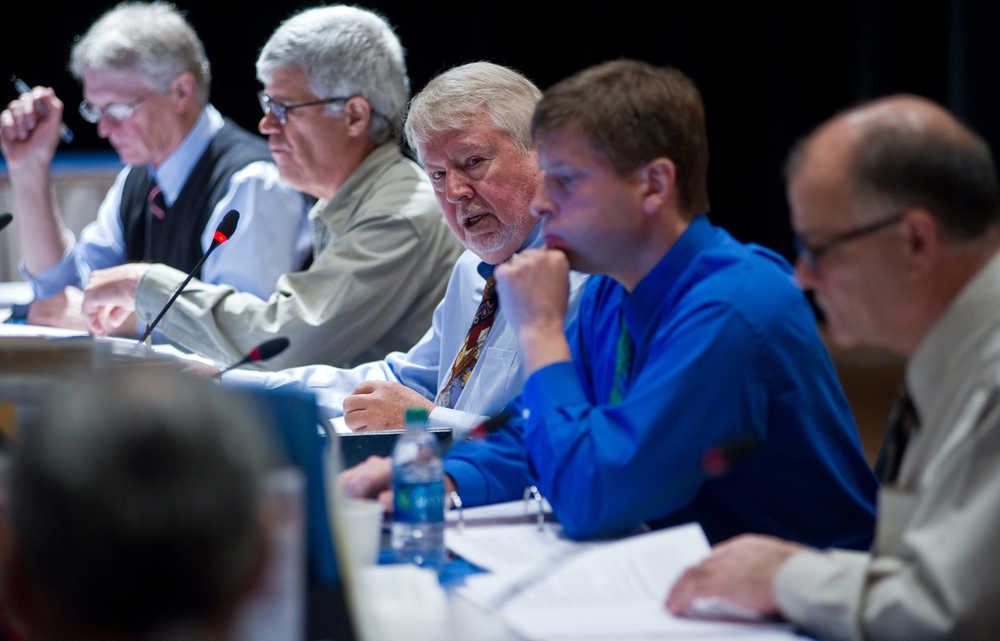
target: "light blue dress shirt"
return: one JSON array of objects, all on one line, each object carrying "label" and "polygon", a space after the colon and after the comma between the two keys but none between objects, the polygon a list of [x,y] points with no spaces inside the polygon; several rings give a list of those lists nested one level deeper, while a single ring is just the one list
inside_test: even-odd
[{"label": "light blue dress shirt", "polygon": [[[494,268],[470,251],[465,251],[459,258],[452,273],[445,296],[434,312],[431,329],[407,352],[392,352],[383,360],[366,363],[351,369],[343,369],[322,365],[314,365],[267,373],[244,371],[233,372],[224,376],[225,382],[251,382],[273,387],[297,385],[315,392],[324,415],[329,418],[343,416],[342,404],[359,383],[372,380],[398,382],[431,400],[435,399],[438,389],[448,381],[452,364],[464,340],[482,297],[485,281]],[[468,429],[500,410],[519,393],[524,382],[521,365],[522,359],[516,335],[506,318],[502,301],[477,362],[454,408],[434,407],[428,421],[432,427],[450,427],[457,430]],[[570,304],[567,321],[573,318],[587,277],[583,274],[570,272]],[[526,241],[523,248],[540,246],[544,241],[538,225]]]},{"label": "light blue dress shirt", "polygon": [[[207,250],[212,241],[214,232],[227,211],[234,208],[241,213],[237,233],[206,260],[202,272],[204,282],[229,285],[266,299],[272,291],[279,275],[299,269],[311,251],[312,231],[307,218],[309,207],[306,199],[281,181],[276,167],[272,162],[257,161],[246,166],[232,177],[229,189],[214,209],[201,237],[202,249]],[[96,220],[85,227],[76,243],[70,242],[62,260],[41,274],[32,275],[21,265],[21,275],[31,284],[35,299],[48,298],[67,286],[83,287],[92,271],[123,264],[126,257],[120,210],[122,190],[131,167],[125,167],[119,174],[100,205]],[[224,124],[223,118],[213,106],[207,105],[195,125],[178,147],[159,167],[150,169],[161,189],[168,206],[176,200],[187,178],[213,137]]]}]

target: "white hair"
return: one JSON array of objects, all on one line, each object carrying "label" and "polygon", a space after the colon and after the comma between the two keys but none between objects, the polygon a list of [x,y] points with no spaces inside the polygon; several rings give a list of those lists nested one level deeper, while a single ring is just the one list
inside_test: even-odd
[{"label": "white hair", "polygon": [[119,71],[135,71],[143,74],[151,88],[164,92],[176,76],[186,71],[192,73],[196,82],[196,97],[204,104],[208,99],[211,76],[210,67],[201,42],[192,28],[172,4],[164,2],[143,3],[131,2],[117,5],[99,18],[75,44],[71,52],[70,70],[77,79],[82,81],[86,70]]},{"label": "white hair", "polygon": [[[266,85],[275,69],[296,65],[306,73],[310,90],[320,98],[360,96],[367,100],[373,111],[367,134],[376,145],[399,137],[403,115],[410,88],[401,44],[392,29],[382,17],[368,10],[346,5],[336,5],[305,10],[283,22],[264,46],[256,63],[258,79]],[[332,110],[340,107],[327,105]]]},{"label": "white hair", "polygon": [[509,134],[521,151],[525,153],[532,147],[531,120],[535,106],[541,97],[541,91],[523,75],[509,68],[487,62],[475,62],[452,68],[432,79],[422,91],[412,99],[405,125],[406,140],[414,150],[418,143],[426,142],[434,132],[458,129],[487,114],[497,129]]}]

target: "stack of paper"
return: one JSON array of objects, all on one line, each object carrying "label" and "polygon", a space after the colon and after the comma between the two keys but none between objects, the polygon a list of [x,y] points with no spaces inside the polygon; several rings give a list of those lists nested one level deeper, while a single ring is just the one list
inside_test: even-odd
[{"label": "stack of paper", "polygon": [[[469,576],[457,594],[489,611],[498,611],[515,633],[528,639],[758,639],[762,641],[797,638],[788,625],[771,623],[733,623],[673,617],[663,606],[670,587],[685,569],[706,557],[710,547],[699,525],[689,524],[609,542],[581,543],[567,540],[554,522],[539,531],[534,524],[476,526],[476,511],[467,509],[464,532],[451,528],[445,533],[448,547],[473,563],[492,571],[488,574]],[[523,511],[518,501],[507,509]]]}]

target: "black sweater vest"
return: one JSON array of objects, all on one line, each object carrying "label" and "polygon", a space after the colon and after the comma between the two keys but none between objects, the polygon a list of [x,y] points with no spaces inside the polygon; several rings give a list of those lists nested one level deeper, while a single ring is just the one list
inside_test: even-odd
[{"label": "black sweater vest", "polygon": [[146,166],[132,168],[125,180],[120,208],[127,260],[164,263],[185,272],[190,271],[202,256],[201,237],[215,207],[229,189],[232,176],[251,162],[271,159],[265,141],[226,119],[223,126],[212,139],[190,173],[174,203],[168,208],[162,221],[151,215],[147,198],[153,183],[153,177]]}]

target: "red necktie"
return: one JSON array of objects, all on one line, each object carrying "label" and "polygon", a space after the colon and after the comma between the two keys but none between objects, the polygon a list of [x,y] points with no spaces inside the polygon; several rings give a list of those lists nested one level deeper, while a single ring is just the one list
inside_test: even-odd
[{"label": "red necktie", "polygon": [[478,359],[482,346],[485,342],[494,320],[498,302],[494,279],[492,275],[485,282],[482,300],[476,312],[471,326],[451,368],[451,375],[447,384],[440,389],[436,402],[437,405],[452,408],[454,407]]},{"label": "red necktie", "polygon": [[147,197],[150,210],[153,216],[162,221],[165,216],[167,208],[162,191],[156,182],[154,181]]}]

